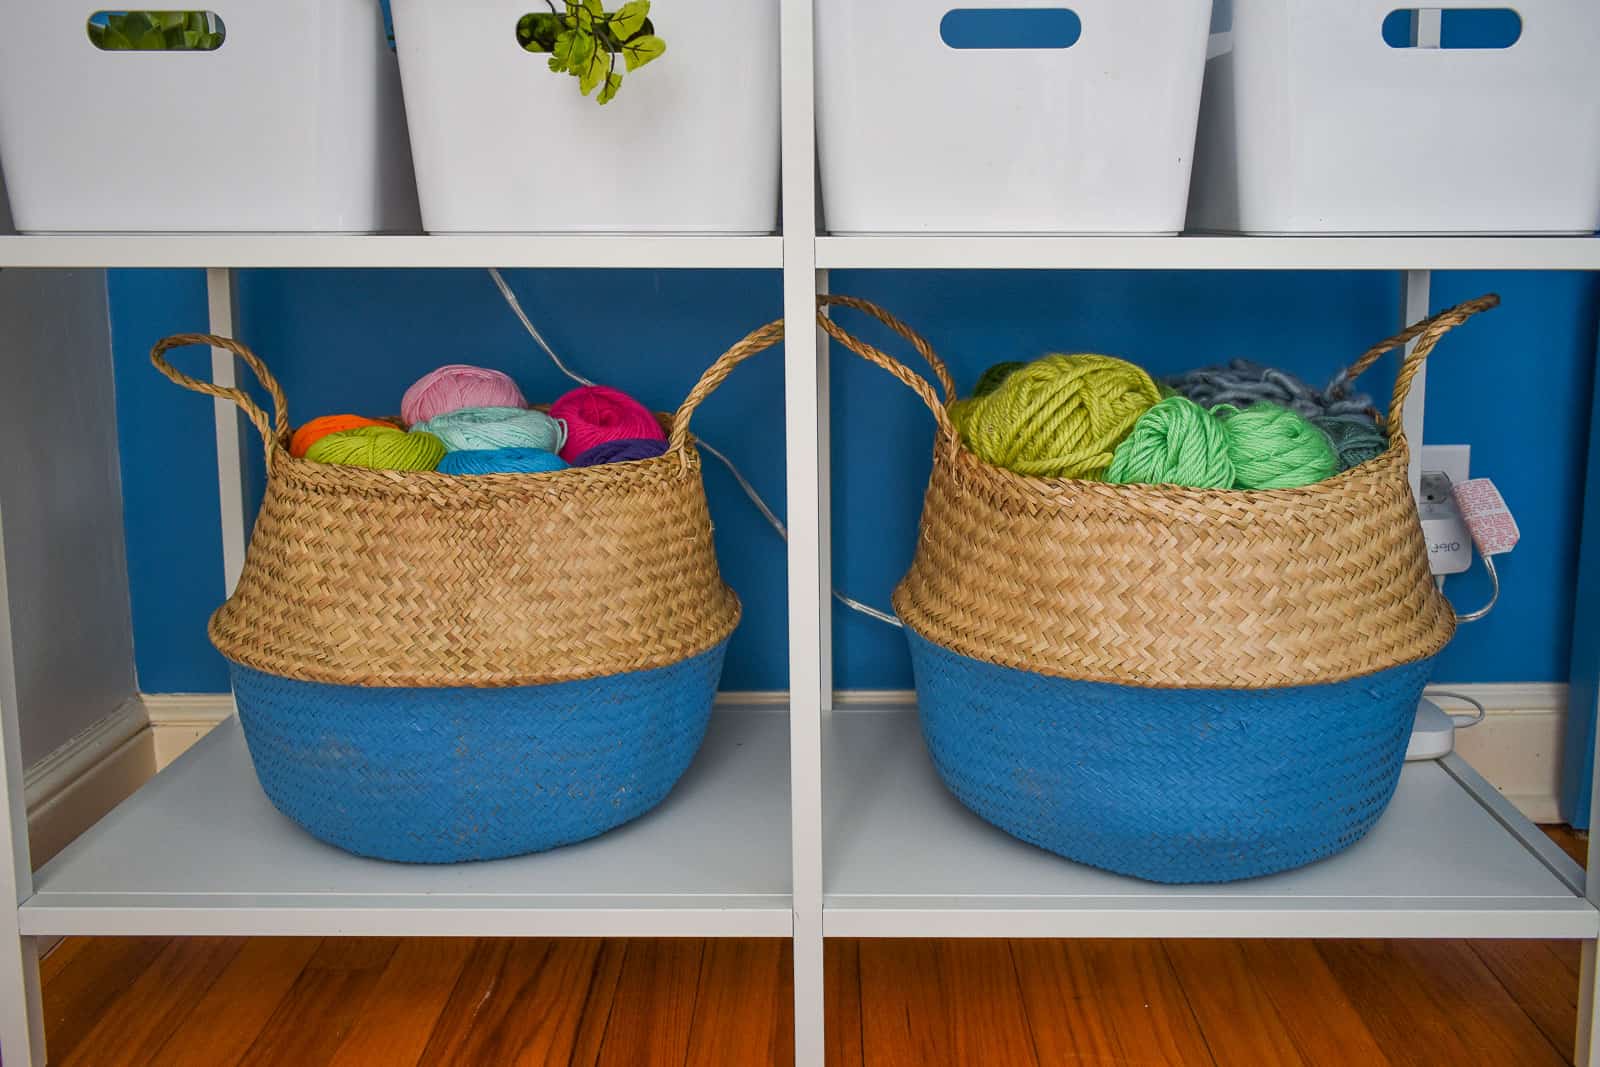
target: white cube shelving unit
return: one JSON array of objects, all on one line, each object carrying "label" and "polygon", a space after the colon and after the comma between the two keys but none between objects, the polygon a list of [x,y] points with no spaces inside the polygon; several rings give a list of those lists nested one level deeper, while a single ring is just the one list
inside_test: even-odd
[{"label": "white cube shelving unit", "polygon": [[[310,839],[272,811],[250,771],[237,722],[228,721],[35,874],[29,858],[9,635],[30,624],[27,610],[8,615],[0,554],[0,782],[6,797],[0,888],[17,906],[0,908],[0,1050],[8,1066],[45,1063],[35,944],[61,934],[286,934],[791,937],[794,943],[797,1065],[822,1065],[824,937],[1465,937],[1573,939],[1584,943],[1578,1062],[1600,1066],[1592,1034],[1600,878],[1584,873],[1458,758],[1407,766],[1391,808],[1369,838],[1342,855],[1299,871],[1225,886],[1159,887],[1071,864],[1007,837],[961,808],[938,784],[918,736],[913,707],[888,700],[834,710],[830,642],[828,346],[808,324],[830,269],[1353,269],[1403,272],[1408,316],[1426,310],[1429,269],[1600,270],[1600,238],[831,237],[817,233],[813,122],[813,22],[810,0],[782,0],[784,233],[779,237],[571,236],[437,237],[193,236],[153,237],[0,237],[0,268],[187,267],[208,269],[213,329],[232,331],[232,269],[308,267],[520,267],[780,269],[790,331],[785,349],[790,691],[781,702],[719,709],[699,759],[661,809],[600,839],[539,856],[442,868],[394,865],[352,857]],[[225,567],[235,577],[245,545],[236,414],[217,409]],[[231,382],[231,358],[214,359],[214,377]],[[30,514],[5,514],[6,526],[36,521]]]}]

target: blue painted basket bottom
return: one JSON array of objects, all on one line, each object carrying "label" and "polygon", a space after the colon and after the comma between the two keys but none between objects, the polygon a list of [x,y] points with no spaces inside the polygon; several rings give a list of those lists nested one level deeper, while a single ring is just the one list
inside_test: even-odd
[{"label": "blue painted basket bottom", "polygon": [[936,769],[953,795],[978,815],[1016,837],[1073,860],[1142,879],[1168,883],[1224,882],[1289,870],[1339,852],[1361,839],[1381,816],[1397,785],[1417,703],[1431,671],[1431,658],[1340,683],[1267,690],[1176,690],[1071,681],[981,662],[932,643],[908,629],[923,734]]},{"label": "blue painted basket bottom", "polygon": [[590,838],[643,815],[665,798],[689,765],[703,740],[726,649],[726,640],[707,652],[665,667],[580,681],[511,688],[365,688],[291,680],[230,664],[240,718],[260,784],[276,807],[315,836],[358,855],[405,862],[442,863],[490,859],[540,851]]}]

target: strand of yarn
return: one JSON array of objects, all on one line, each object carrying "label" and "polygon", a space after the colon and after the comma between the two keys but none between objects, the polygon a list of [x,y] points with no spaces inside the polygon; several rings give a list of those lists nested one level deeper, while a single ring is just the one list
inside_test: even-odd
[{"label": "strand of yarn", "polygon": [[625,439],[665,440],[665,434],[658,420],[647,408],[625,393],[606,386],[591,385],[575,389],[562,396],[550,408],[551,417],[565,421],[568,439],[560,450],[561,457],[571,463],[594,446],[611,441]]},{"label": "strand of yarn", "polygon": [[294,457],[303,458],[315,442],[332,433],[363,427],[393,426],[382,421],[351,414],[336,414],[315,418],[296,429],[291,439],[290,452]]},{"label": "strand of yarn", "polygon": [[973,397],[978,398],[987,396],[995,391],[1011,373],[1025,366],[1025,362],[1015,361],[1008,361],[995,364],[985,370],[978,380],[973,390]]},{"label": "strand of yarn", "polygon": [[1117,447],[1105,480],[1121,484],[1162,484],[1204,488],[1229,489],[1235,485],[1235,469],[1230,453],[1226,423],[1185,397],[1174,395],[1161,400],[1139,417],[1128,437]]},{"label": "strand of yarn", "polygon": [[438,471],[445,474],[471,476],[507,473],[541,473],[565,470],[569,465],[553,452],[536,448],[504,448],[488,450],[466,450],[450,452],[439,461]]},{"label": "strand of yarn", "polygon": [[666,440],[656,439],[626,438],[601,443],[585,451],[572,462],[573,467],[585,467],[653,458],[662,455],[666,449]]},{"label": "strand of yarn", "polygon": [[1243,359],[1236,359],[1227,364],[1198,369],[1165,380],[1174,390],[1208,409],[1221,405],[1243,408],[1265,401],[1287,408],[1307,418],[1323,416],[1362,416],[1372,421],[1373,400],[1366,394],[1351,394],[1348,373],[1343,371],[1321,392],[1291,373]]},{"label": "strand of yarn", "polygon": [[1352,415],[1332,415],[1314,416],[1309,420],[1328,436],[1337,454],[1341,471],[1352,469],[1379,456],[1387,450],[1389,443],[1386,435],[1366,414]]},{"label": "strand of yarn", "polygon": [[1234,487],[1242,489],[1279,489],[1300,487],[1322,481],[1339,472],[1339,460],[1327,435],[1302,415],[1274,403],[1262,402],[1241,410],[1228,405],[1220,405],[1211,411],[1223,422],[1229,455],[1235,471]]},{"label": "strand of yarn", "polygon": [[1101,480],[1112,462],[1114,449],[1126,437],[1139,417],[1161,399],[1156,386],[1145,371],[1125,361],[1102,355],[1047,355],[1009,373],[994,392],[953,406],[950,415],[967,446],[984,461],[1028,476]]},{"label": "strand of yarn", "polygon": [[401,414],[407,426],[413,426],[449,412],[471,407],[527,407],[527,402],[518,386],[510,377],[499,371],[475,366],[458,364],[441,367],[424,376],[407,389],[401,402]]},{"label": "strand of yarn", "polygon": [[449,451],[510,449],[517,448],[538,449],[553,453],[559,452],[566,441],[567,428],[565,423],[540,411],[523,408],[498,406],[465,408],[445,413],[416,425],[413,429],[432,433],[441,439]]},{"label": "strand of yarn", "polygon": [[307,452],[306,458],[314,462],[390,470],[433,471],[446,454],[445,445],[436,436],[425,432],[408,432],[392,426],[358,427],[330,434],[316,441]]}]

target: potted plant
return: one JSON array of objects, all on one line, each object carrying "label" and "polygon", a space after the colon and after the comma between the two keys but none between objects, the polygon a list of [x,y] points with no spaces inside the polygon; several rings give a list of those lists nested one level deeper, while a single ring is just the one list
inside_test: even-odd
[{"label": "potted plant", "polygon": [[666,45],[649,19],[650,0],[632,0],[614,12],[606,13],[600,0],[563,0],[565,11],[558,11],[553,0],[546,0],[551,10],[526,14],[517,25],[518,42],[529,52],[550,53],[549,67],[552,72],[565,72],[578,79],[580,91],[586,97],[599,86],[598,103],[604,105],[614,98],[622,83],[622,74],[616,71],[617,56],[622,56],[627,72],[635,71],[665,53]]}]

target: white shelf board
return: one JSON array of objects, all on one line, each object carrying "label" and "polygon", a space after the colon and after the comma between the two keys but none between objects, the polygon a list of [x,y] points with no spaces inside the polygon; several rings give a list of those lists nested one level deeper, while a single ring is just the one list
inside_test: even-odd
[{"label": "white shelf board", "polygon": [[986,236],[882,235],[823,237],[816,242],[819,269],[998,269],[1347,270],[1600,270],[1600,237],[1415,237],[1393,236],[1349,237],[1171,236]]},{"label": "white shelf board", "polygon": [[782,239],[775,236],[599,235],[376,236],[207,234],[203,235],[88,235],[0,236],[0,268],[649,268],[782,269]]},{"label": "white shelf board", "polygon": [[1225,885],[1165,887],[1078,865],[1010,837],[966,810],[944,789],[927,755],[914,710],[836,711],[825,721],[825,934],[843,937],[1352,937],[1593,939],[1600,930],[1600,916],[1581,894],[1582,872],[1496,794],[1462,762],[1408,764],[1389,810],[1367,839],[1341,854],[1297,871]]},{"label": "white shelf board", "polygon": [[19,910],[23,933],[38,934],[505,936],[726,936],[789,937],[793,926],[789,867],[788,716],[780,711],[717,710],[701,752],[676,789],[655,811],[598,839],[535,855],[490,862],[435,866],[395,864],[352,856],[313,838],[273,809],[255,780],[237,718],[227,720],[38,872],[33,896]]}]

